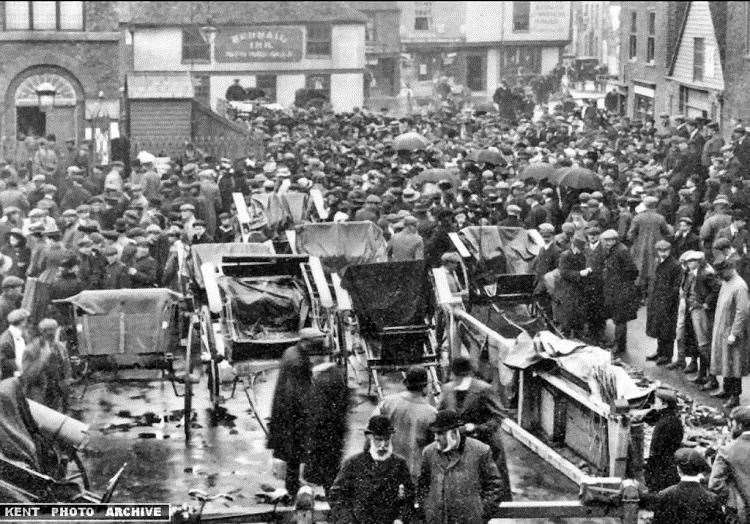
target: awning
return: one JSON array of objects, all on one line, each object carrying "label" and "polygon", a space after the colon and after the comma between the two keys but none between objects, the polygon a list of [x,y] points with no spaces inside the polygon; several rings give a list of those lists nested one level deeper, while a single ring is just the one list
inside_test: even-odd
[{"label": "awning", "polygon": [[130,74],[127,78],[127,90],[129,99],[192,99],[194,96],[194,90],[190,76],[187,73],[183,74],[174,74],[168,75],[160,74],[156,75],[148,74]]}]

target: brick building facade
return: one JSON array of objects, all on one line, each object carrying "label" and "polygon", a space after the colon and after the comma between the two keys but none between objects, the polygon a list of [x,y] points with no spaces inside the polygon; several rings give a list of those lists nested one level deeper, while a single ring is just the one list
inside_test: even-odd
[{"label": "brick building facade", "polygon": [[[118,30],[118,2],[0,2],[0,82],[0,131],[6,143],[14,141],[20,133],[40,135],[55,134],[59,143],[70,138],[79,142],[88,137],[96,138],[96,127],[106,120],[107,131],[119,118],[120,89],[122,85],[120,42],[121,34]],[[54,97],[40,98],[40,94],[54,92]]]},{"label": "brick building facade", "polygon": [[675,51],[680,29],[688,2],[622,2],[620,14],[620,55],[619,90],[623,101],[621,108],[626,115],[639,118],[652,117],[670,109],[669,99],[666,93],[666,79]]}]

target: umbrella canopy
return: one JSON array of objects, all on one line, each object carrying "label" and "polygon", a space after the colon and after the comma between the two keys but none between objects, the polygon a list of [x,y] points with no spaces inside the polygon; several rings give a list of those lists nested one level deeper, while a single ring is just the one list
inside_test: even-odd
[{"label": "umbrella canopy", "polygon": [[551,181],[555,180],[555,176],[558,170],[556,167],[548,163],[541,162],[528,165],[522,171],[519,176],[519,179],[524,180],[532,179],[539,180],[547,179]]},{"label": "umbrella canopy", "polygon": [[394,139],[393,146],[397,151],[413,151],[426,149],[430,144],[427,138],[415,132],[408,132],[398,136]]},{"label": "umbrella canopy", "polygon": [[506,166],[507,163],[499,151],[495,151],[488,149],[484,149],[480,150],[473,150],[470,155],[470,159],[478,163],[489,163],[498,166]]},{"label": "umbrella canopy", "polygon": [[448,180],[452,184],[454,189],[457,189],[461,182],[458,172],[453,170],[438,168],[427,169],[419,173],[411,178],[411,184],[420,184],[429,183],[436,184],[442,180]]},{"label": "umbrella canopy", "polygon": [[576,189],[582,189],[597,190],[602,189],[602,184],[596,173],[589,169],[580,167],[568,167],[560,170],[556,176],[558,185],[564,187]]}]

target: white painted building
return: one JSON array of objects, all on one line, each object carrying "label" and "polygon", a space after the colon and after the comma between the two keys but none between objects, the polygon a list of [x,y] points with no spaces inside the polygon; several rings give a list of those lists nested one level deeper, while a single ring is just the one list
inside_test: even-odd
[{"label": "white painted building", "polygon": [[187,73],[192,77],[196,98],[217,111],[225,100],[227,88],[238,78],[243,89],[261,88],[272,101],[287,107],[293,105],[296,91],[306,88],[322,89],[328,93],[334,111],[348,111],[363,104],[363,77],[365,65],[365,16],[341,2],[295,2],[291,3],[265,2],[135,2],[130,19],[123,24],[130,73],[142,77],[151,74],[162,77],[171,74],[183,77]]}]

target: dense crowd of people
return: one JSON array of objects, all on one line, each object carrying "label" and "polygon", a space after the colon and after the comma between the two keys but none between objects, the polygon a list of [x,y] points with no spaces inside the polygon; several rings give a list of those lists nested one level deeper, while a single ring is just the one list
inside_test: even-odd
[{"label": "dense crowd of people", "polygon": [[[716,122],[663,114],[656,121],[631,119],[608,113],[590,103],[582,108],[570,106],[526,108],[513,114],[486,108],[469,113],[446,107],[440,111],[397,118],[362,110],[340,114],[313,109],[282,111],[259,108],[250,123],[256,142],[244,159],[211,158],[190,145],[163,170],[157,171],[155,156],[144,152],[128,164],[96,165],[84,148],[70,142],[58,148],[54,136],[26,137],[3,149],[0,167],[0,269],[3,277],[0,298],[0,367],[3,376],[42,374],[38,361],[65,358],[65,348],[48,335],[66,322],[52,302],[87,289],[166,287],[182,291],[188,270],[182,263],[192,244],[236,241],[243,236],[232,194],[243,193],[251,217],[252,241],[277,240],[295,223],[292,212],[272,205],[285,192],[306,195],[317,189],[323,197],[322,208],[307,206],[313,220],[372,221],[384,231],[391,260],[423,259],[432,267],[454,260],[448,234],[474,224],[536,229],[545,241],[534,265],[538,293],[565,334],[611,348],[615,357],[627,351],[627,326],[642,305],[647,305],[646,333],[658,341],[655,363],[696,375],[691,379],[724,400],[728,410],[740,405],[741,380],[750,370],[748,343],[748,231],[750,148],[746,130],[738,121],[725,142]],[[489,431],[502,408],[470,375],[470,370],[454,368],[457,384],[438,412],[424,403],[416,377],[406,397],[385,401],[368,429],[369,450],[337,467],[311,473],[330,493],[333,504],[349,514],[341,521],[384,522],[367,506],[398,499],[386,521],[404,520],[398,509],[417,496],[425,513],[442,512],[433,522],[479,511],[477,502],[508,500],[510,491],[502,450]],[[305,351],[284,357],[293,384],[279,381],[298,402],[319,376]],[[288,448],[285,440],[270,445],[287,464],[289,492],[296,492],[300,466],[314,448],[301,440]],[[31,312],[19,308],[26,280],[49,289],[29,331],[24,329]],[[401,435],[399,405],[410,401],[419,412],[407,436]],[[450,471],[450,453],[471,456],[467,471]],[[467,419],[473,394],[482,400],[479,419]],[[63,398],[58,394],[29,386],[38,399]],[[378,477],[393,483],[368,487],[368,496],[358,486]],[[325,387],[342,380],[324,366]],[[608,319],[614,321],[614,343],[604,336]],[[498,90],[498,101],[507,101],[513,92]],[[440,500],[452,489],[459,500]],[[477,492],[463,492],[464,486],[474,486]]]}]

